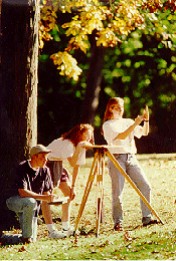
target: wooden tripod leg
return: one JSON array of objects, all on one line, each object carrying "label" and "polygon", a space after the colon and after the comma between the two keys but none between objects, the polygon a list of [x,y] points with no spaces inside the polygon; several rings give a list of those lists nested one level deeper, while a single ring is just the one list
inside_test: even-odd
[{"label": "wooden tripod leg", "polygon": [[127,180],[130,184],[135,190],[146,205],[156,217],[160,222],[160,223],[164,224],[164,223],[160,218],[156,212],[152,207],[150,204],[141,192],[137,187],[135,184],[123,169],[120,165],[116,159],[109,151],[108,149],[106,152],[106,153],[109,158],[113,163],[118,170]]},{"label": "wooden tripod leg", "polygon": [[103,208],[104,190],[104,181],[105,163],[104,154],[104,150],[101,152],[100,150],[99,155],[99,164],[97,176],[97,181],[99,188],[99,193],[100,193],[98,198],[97,199],[97,208],[96,225],[96,234],[97,238],[99,236],[100,224],[102,222],[103,214]]},{"label": "wooden tripod leg", "polygon": [[102,216],[102,203],[103,205],[102,198],[100,197],[98,198],[97,199],[97,211],[96,226],[96,237],[98,237],[99,236],[100,224]]},{"label": "wooden tripod leg", "polygon": [[86,205],[87,199],[89,194],[95,177],[97,170],[97,163],[98,153],[96,152],[94,156],[94,158],[91,168],[90,172],[84,192],[80,207],[78,213],[78,215],[76,219],[75,226],[75,232],[77,231],[80,219],[81,219],[83,211],[84,211],[85,203]]}]

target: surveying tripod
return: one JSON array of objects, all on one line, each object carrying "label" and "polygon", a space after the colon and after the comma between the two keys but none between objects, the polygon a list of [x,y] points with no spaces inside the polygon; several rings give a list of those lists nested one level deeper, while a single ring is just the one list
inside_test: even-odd
[{"label": "surveying tripod", "polygon": [[160,223],[164,224],[156,212],[135,184],[124,170],[120,165],[114,156],[108,149],[113,147],[106,145],[93,145],[91,148],[95,149],[94,157],[88,178],[85,188],[84,192],[76,220],[75,225],[75,232],[76,232],[85,207],[92,185],[96,176],[97,180],[98,189],[97,196],[97,201],[96,222],[96,235],[98,238],[99,234],[100,227],[100,223],[102,220],[102,210],[103,206],[104,190],[104,186],[103,181],[104,183],[105,163],[105,155],[110,159],[117,169],[126,179],[135,190],[140,197],[146,205],[156,217],[159,221]]}]

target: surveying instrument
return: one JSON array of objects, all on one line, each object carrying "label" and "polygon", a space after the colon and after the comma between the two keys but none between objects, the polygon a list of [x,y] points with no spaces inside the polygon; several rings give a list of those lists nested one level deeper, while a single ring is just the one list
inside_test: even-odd
[{"label": "surveying instrument", "polygon": [[105,156],[107,156],[112,162],[120,173],[120,174],[124,176],[126,180],[127,180],[137,193],[146,205],[149,208],[153,215],[155,215],[161,224],[164,224],[156,212],[135,184],[124,170],[120,165],[114,156],[109,150],[113,146],[103,145],[93,145],[89,148],[95,149],[95,151],[93,160],[89,175],[87,181],[82,199],[76,220],[75,225],[75,236],[79,225],[80,220],[82,216],[87,200],[95,178],[96,176],[97,185],[98,189],[97,194],[97,199],[96,220],[96,234],[97,238],[99,236],[100,224],[102,220],[103,199],[104,197],[104,185],[105,163]]}]

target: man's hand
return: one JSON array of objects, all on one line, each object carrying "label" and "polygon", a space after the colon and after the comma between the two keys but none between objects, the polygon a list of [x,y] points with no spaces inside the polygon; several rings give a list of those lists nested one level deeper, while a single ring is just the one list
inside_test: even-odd
[{"label": "man's hand", "polygon": [[49,203],[53,202],[56,197],[56,196],[52,194],[47,194],[49,195],[45,195],[45,200],[43,201],[47,201],[45,202]]}]

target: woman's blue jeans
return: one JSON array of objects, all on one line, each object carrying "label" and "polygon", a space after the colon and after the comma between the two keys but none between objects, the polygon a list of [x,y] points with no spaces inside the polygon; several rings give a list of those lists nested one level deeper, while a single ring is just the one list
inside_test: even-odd
[{"label": "woman's blue jeans", "polygon": [[[150,204],[151,196],[151,190],[150,185],[146,177],[144,172],[140,166],[135,156],[134,156],[130,154],[115,154],[114,156],[121,166],[129,176],[148,201]],[[109,169],[109,174],[111,178],[112,184],[112,212],[114,223],[114,224],[121,223],[122,223],[123,218],[122,201],[122,194],[124,187],[125,178],[124,177],[118,170],[110,160],[108,165]],[[142,213],[142,217],[149,217],[151,216],[151,212],[141,199],[140,200]]]}]

